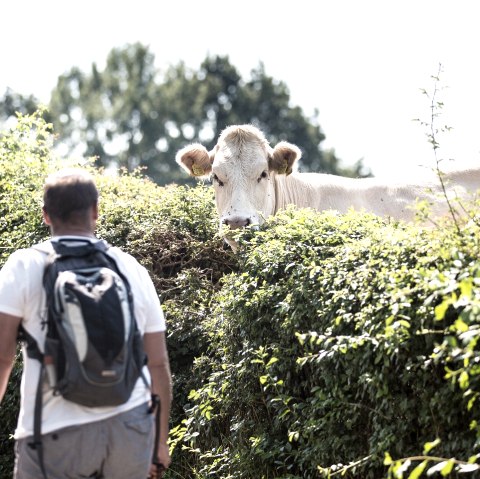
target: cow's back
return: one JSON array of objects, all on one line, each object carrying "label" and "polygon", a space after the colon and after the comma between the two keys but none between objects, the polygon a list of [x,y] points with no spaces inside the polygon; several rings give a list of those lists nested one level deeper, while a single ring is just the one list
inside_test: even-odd
[{"label": "cow's back", "polygon": [[[407,183],[387,181],[376,178],[361,178],[357,179],[328,174],[310,173],[297,173],[289,176],[279,175],[275,178],[276,188],[276,211],[282,209],[291,204],[301,207],[311,207],[320,211],[327,210],[335,210],[341,213],[345,213],[352,208],[359,211],[364,211],[381,216],[410,221],[415,217],[415,205],[417,201],[425,201],[430,204],[432,216],[438,217],[448,213],[448,205],[438,177],[433,177],[429,180]],[[466,197],[468,190],[472,191],[479,187],[480,170],[470,170],[462,172],[457,172],[451,176],[445,176],[447,188],[447,195],[450,200]]]},{"label": "cow's back", "polygon": [[452,186],[457,185],[461,186],[470,192],[475,193],[480,189],[480,168],[471,168],[471,169],[451,171],[452,172],[445,173],[444,177],[446,181],[447,186]]}]

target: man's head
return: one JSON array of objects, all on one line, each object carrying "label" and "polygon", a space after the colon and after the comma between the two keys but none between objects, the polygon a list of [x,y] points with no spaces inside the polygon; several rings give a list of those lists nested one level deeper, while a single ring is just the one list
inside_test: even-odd
[{"label": "man's head", "polygon": [[98,192],[92,176],[87,171],[79,169],[64,169],[47,177],[44,187],[43,210],[45,222],[52,228],[52,232],[58,234],[66,234],[78,232],[88,232],[93,234],[98,213]]}]

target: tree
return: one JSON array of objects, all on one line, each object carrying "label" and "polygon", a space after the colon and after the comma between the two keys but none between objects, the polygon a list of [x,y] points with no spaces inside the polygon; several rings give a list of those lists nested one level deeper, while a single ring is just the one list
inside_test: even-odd
[{"label": "tree", "polygon": [[17,113],[20,113],[24,115],[32,115],[39,107],[39,102],[33,95],[25,96],[18,93],[9,88],[7,88],[3,96],[0,100],[0,123],[8,123],[11,119],[16,117]]},{"label": "tree", "polygon": [[76,68],[59,77],[57,85],[52,94],[50,109],[53,118],[54,128],[70,152],[80,149],[82,154],[96,157],[97,165],[126,167],[130,171],[141,165],[149,167],[152,161],[157,155],[155,143],[164,129],[163,121],[158,121],[158,85],[155,78],[157,73],[154,66],[154,57],[147,48],[139,44],[135,44],[122,49],[113,49],[109,55],[104,71],[99,71],[96,64],[92,64],[91,72],[86,74]]},{"label": "tree", "polygon": [[262,64],[251,71],[251,80],[243,81],[238,72],[229,62],[228,57],[207,57],[198,71],[186,71],[184,65],[171,69],[165,83],[169,104],[174,106],[175,112],[182,112],[181,116],[172,116],[176,121],[176,126],[179,131],[188,126],[195,140],[202,137],[207,147],[213,147],[218,133],[227,126],[233,124],[252,123],[261,129],[272,144],[282,140],[287,140],[301,146],[303,155],[301,165],[304,170],[340,173],[339,161],[332,151],[325,159],[319,145],[325,138],[317,120],[318,113],[312,118],[306,118],[300,106],[291,107],[288,88],[283,82],[277,81],[267,75]]},{"label": "tree", "polygon": [[[317,112],[311,117],[306,117],[299,106],[291,106],[289,90],[284,82],[278,81],[267,75],[262,63],[252,70],[249,79],[244,80],[226,56],[207,56],[198,70],[189,68],[181,61],[161,73],[155,66],[155,58],[147,46],[137,43],[111,50],[103,71],[94,62],[89,73],[74,67],[59,78],[50,100],[48,120],[52,122],[65,156],[75,154],[96,158],[96,165],[108,167],[123,167],[130,171],[140,166],[158,184],[192,182],[175,163],[175,153],[189,142],[201,142],[210,148],[214,146],[218,134],[227,126],[232,124],[253,123],[264,131],[272,146],[281,140],[287,140],[300,146],[303,154],[300,167],[304,171],[319,171],[358,176],[363,172],[361,162],[352,168],[342,168],[334,150],[323,151],[320,146],[325,137],[319,125]],[[23,109],[31,106],[27,98],[17,97],[17,104],[11,99],[4,104],[11,111],[24,100]]]}]

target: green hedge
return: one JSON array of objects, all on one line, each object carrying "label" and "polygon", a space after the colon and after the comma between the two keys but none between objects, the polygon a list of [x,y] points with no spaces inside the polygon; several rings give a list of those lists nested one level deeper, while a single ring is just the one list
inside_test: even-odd
[{"label": "green hedge", "polygon": [[[271,218],[259,232],[245,230],[240,236],[240,251],[235,255],[216,234],[217,224],[211,188],[203,185],[193,188],[173,186],[159,188],[139,173],[110,176],[94,169],[101,194],[101,213],[98,235],[134,254],[151,273],[167,315],[169,352],[174,379],[174,402],[171,439],[173,465],[166,478],[243,478],[247,479],[342,477],[358,478],[418,477],[429,472],[452,477],[477,466],[479,449],[479,313],[480,309],[479,228],[475,220],[463,226],[461,235],[451,226],[427,230],[353,213],[343,216],[292,209]],[[45,175],[59,165],[52,152],[50,129],[37,116],[20,118],[18,127],[0,137],[0,266],[11,252],[49,235],[40,220],[41,188]],[[13,441],[9,437],[15,428],[21,361],[19,357],[0,414],[0,478],[11,477]]]},{"label": "green hedge", "polygon": [[406,469],[416,478],[421,469],[469,470],[477,466],[434,459],[403,461],[398,460],[421,455],[435,444],[435,456],[474,462],[479,451],[479,352],[480,295],[479,228],[474,222],[464,226],[461,236],[449,226],[437,231],[390,223],[371,217],[353,213],[345,216],[290,210],[271,219],[264,231],[254,234],[239,252],[241,274],[229,275],[215,299],[216,307],[208,326],[213,341],[207,355],[197,362],[198,375],[205,376],[206,385],[190,394],[191,405],[188,419],[174,432],[179,444],[190,451],[200,477],[245,478],[311,478],[340,476],[356,478],[407,477]]}]

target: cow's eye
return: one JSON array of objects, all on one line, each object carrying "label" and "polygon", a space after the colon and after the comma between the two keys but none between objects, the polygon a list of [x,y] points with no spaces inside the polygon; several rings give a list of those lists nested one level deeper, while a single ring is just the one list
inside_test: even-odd
[{"label": "cow's eye", "polygon": [[220,187],[224,186],[224,183],[220,180],[216,174],[213,174],[212,177],[213,181],[217,182]]},{"label": "cow's eye", "polygon": [[257,181],[259,182],[263,179],[268,177],[268,175],[267,171],[263,171]]}]

